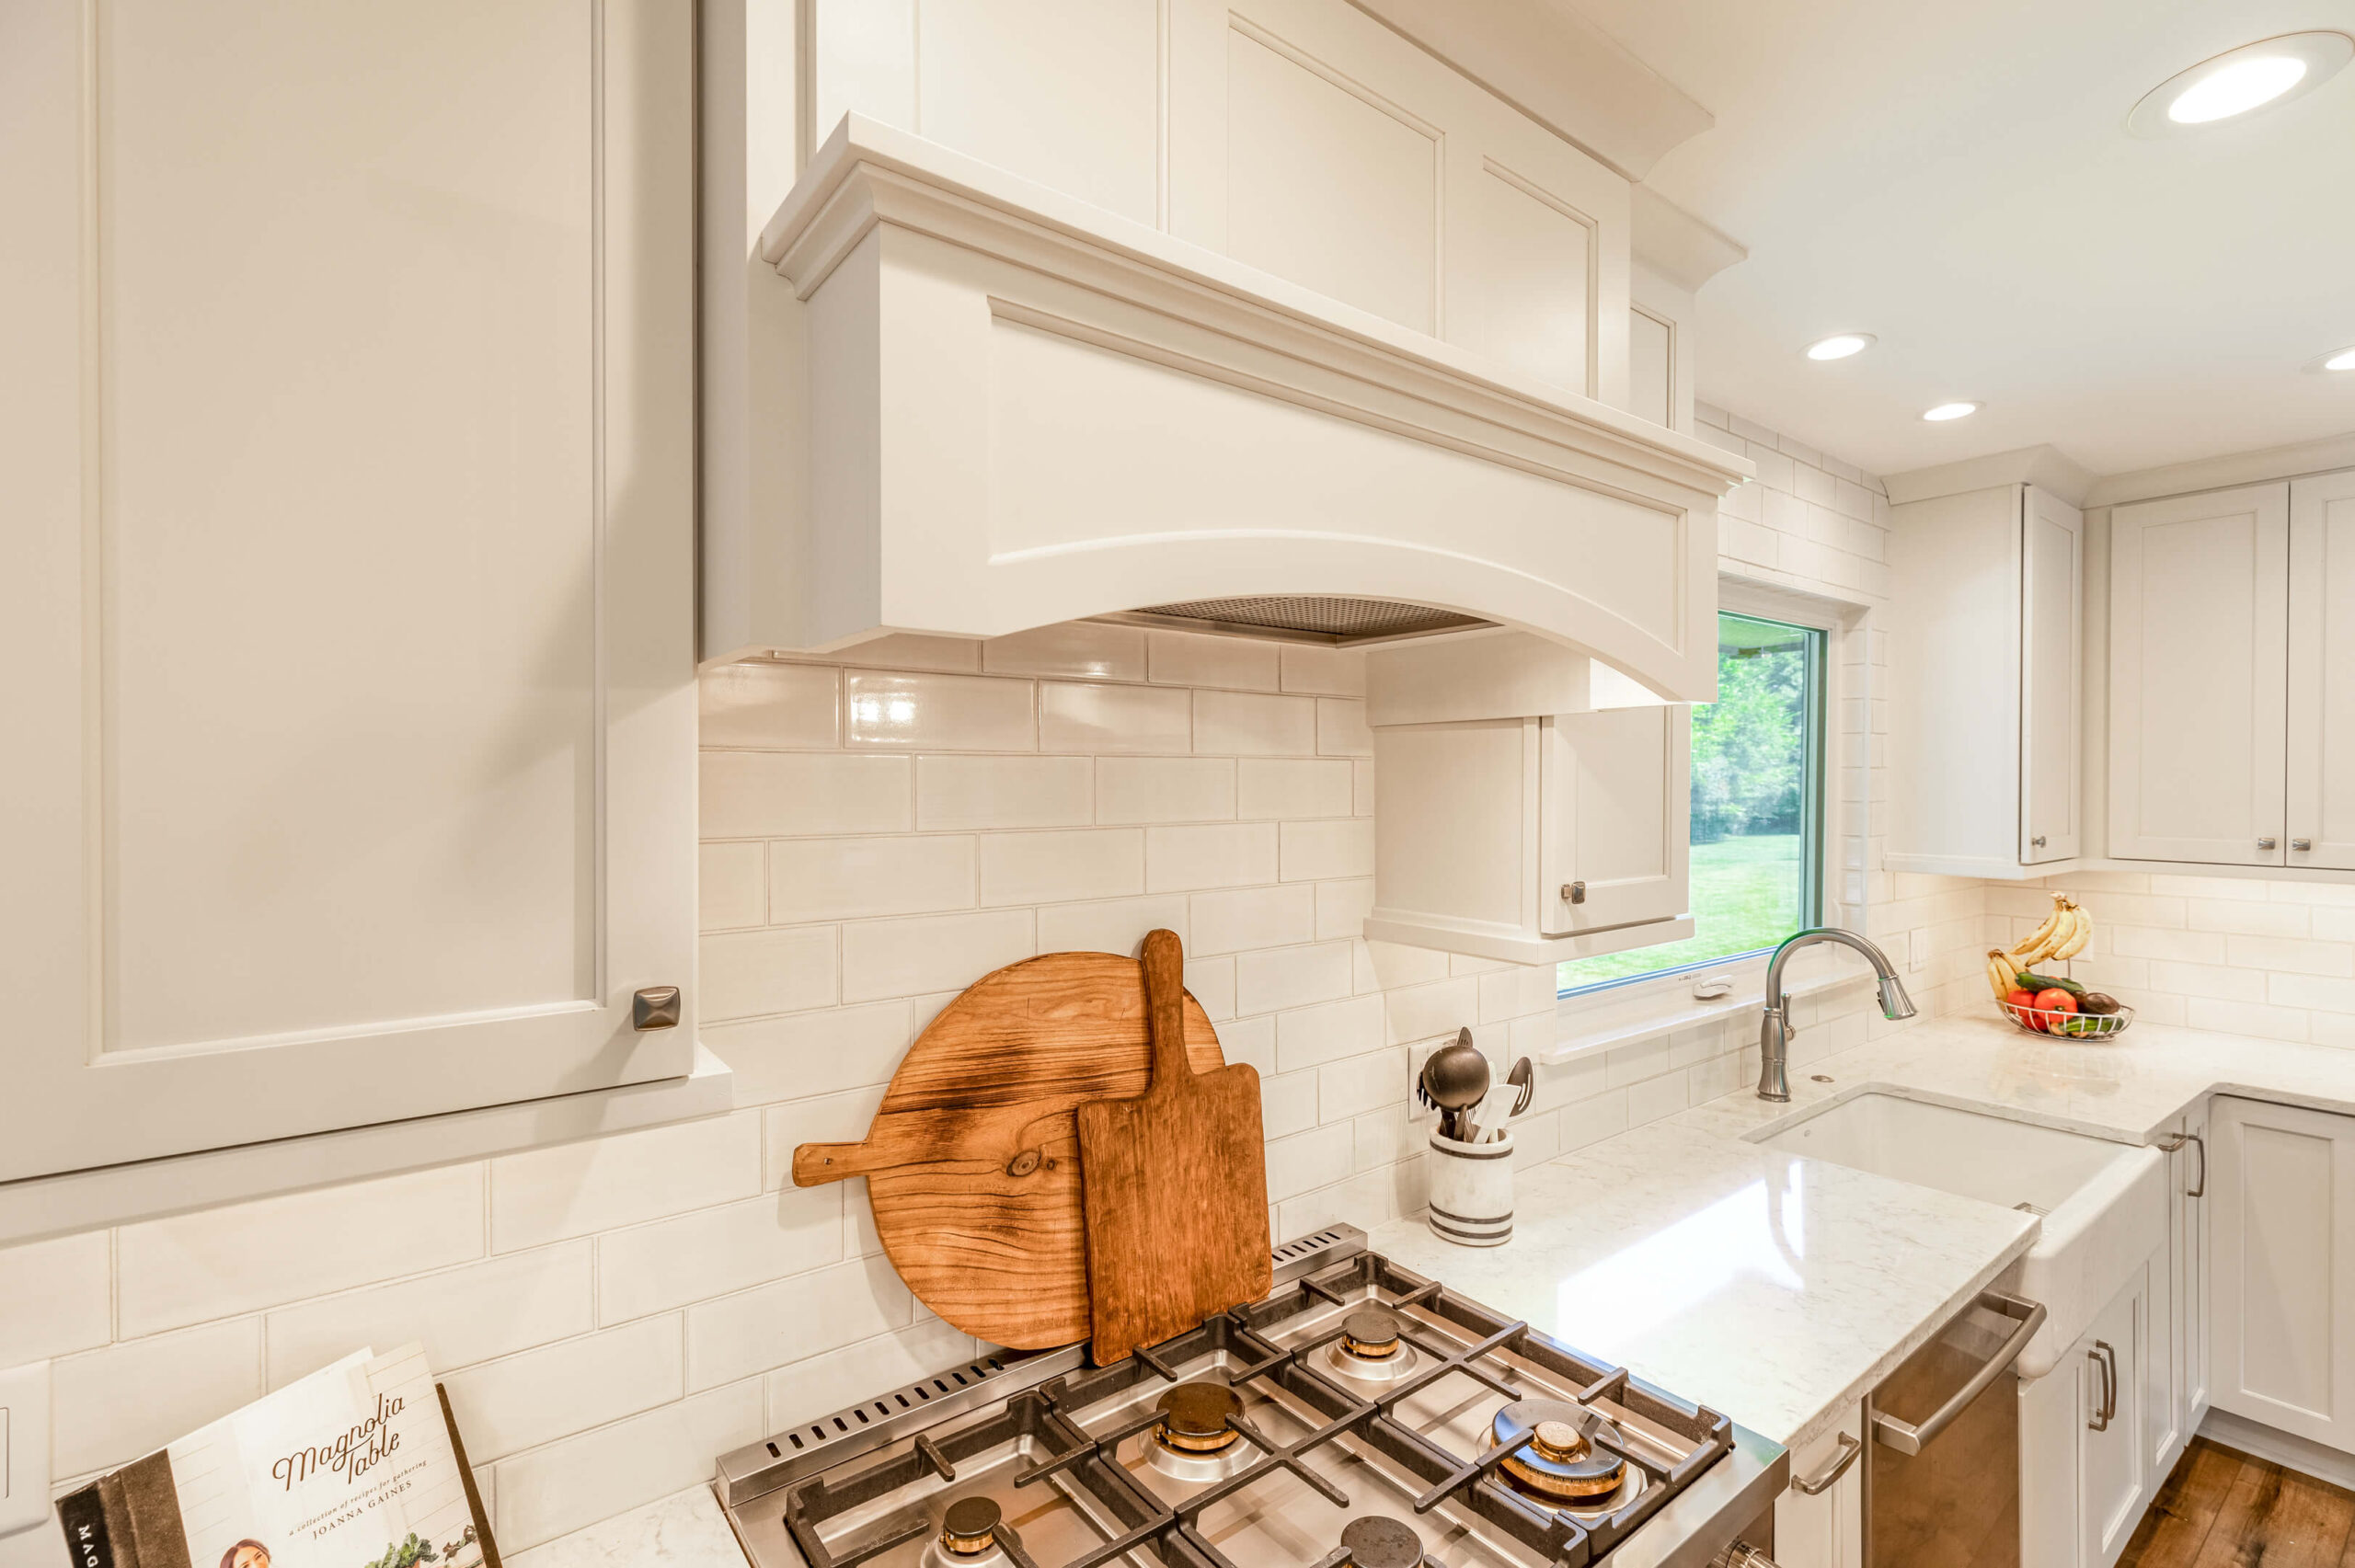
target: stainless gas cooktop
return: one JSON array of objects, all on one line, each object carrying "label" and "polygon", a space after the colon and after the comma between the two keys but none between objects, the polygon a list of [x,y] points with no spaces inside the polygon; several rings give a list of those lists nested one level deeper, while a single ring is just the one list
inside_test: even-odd
[{"label": "stainless gas cooktop", "polygon": [[718,1495],[755,1568],[1253,1568],[1271,1564],[1402,1568],[1527,1565],[1531,1568],[1702,1568],[1743,1533],[1762,1547],[1761,1522],[1788,1474],[1785,1451],[1706,1408],[1684,1402],[1371,1253],[1356,1228],[1338,1225],[1278,1249],[1272,1292],[1106,1368],[1087,1366],[1083,1345],[1022,1357],[996,1356],[774,1436],[720,1459]]}]

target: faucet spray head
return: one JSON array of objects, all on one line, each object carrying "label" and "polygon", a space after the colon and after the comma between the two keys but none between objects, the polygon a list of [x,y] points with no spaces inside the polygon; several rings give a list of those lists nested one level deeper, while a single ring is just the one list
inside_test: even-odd
[{"label": "faucet spray head", "polygon": [[1879,1003],[1885,1018],[1894,1021],[1913,1017],[1916,1009],[1900,979],[1893,973],[1881,976],[1878,979]]}]

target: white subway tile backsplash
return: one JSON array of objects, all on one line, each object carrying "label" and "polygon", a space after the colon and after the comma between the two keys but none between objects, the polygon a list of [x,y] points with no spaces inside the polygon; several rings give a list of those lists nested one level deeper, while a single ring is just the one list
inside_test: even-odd
[{"label": "white subway tile backsplash", "polygon": [[1092,820],[1092,763],[1087,757],[985,757],[925,756],[915,760],[915,826],[922,830],[1084,826]]},{"label": "white subway tile backsplash", "polygon": [[1271,1139],[1267,1148],[1267,1178],[1269,1201],[1279,1203],[1350,1176],[1354,1129],[1345,1123],[1319,1127],[1286,1138]]},{"label": "white subway tile backsplash", "polygon": [[1028,630],[985,641],[982,646],[982,670],[992,674],[1064,677],[1122,681],[1143,681],[1146,677],[1145,633],[1139,628],[1075,622]]},{"label": "white subway tile backsplash", "polygon": [[1154,827],[1146,834],[1146,887],[1153,892],[1183,891],[1273,883],[1278,877],[1278,825],[1271,823]]},{"label": "white subway tile backsplash", "polygon": [[122,1227],[117,1233],[117,1333],[132,1338],[479,1257],[484,1246],[484,1166],[470,1163],[302,1193]]},{"label": "white subway tile backsplash", "polygon": [[1289,1073],[1261,1076],[1263,1137],[1273,1139],[1315,1127],[1319,1122],[1317,1070],[1310,1070]]},{"label": "white subway tile backsplash", "polygon": [[699,761],[700,830],[706,839],[775,837],[826,833],[902,832],[912,826],[911,761],[903,757],[706,750]]},{"label": "white subway tile backsplash", "polygon": [[762,1190],[759,1112],[741,1109],[732,1114],[500,1157],[490,1162],[489,1199],[491,1250],[503,1253],[750,1196]]},{"label": "white subway tile backsplash", "polygon": [[[789,1101],[766,1107],[763,1110],[764,1186],[770,1191],[780,1191],[790,1184],[793,1159],[798,1147],[805,1143],[856,1143],[864,1139],[880,1107],[885,1090],[881,1084],[865,1088]],[[805,1191],[835,1191],[844,1194],[842,1207],[847,1214],[853,1191],[865,1194],[864,1177]],[[760,1277],[775,1277],[796,1270],[781,1269]],[[812,1257],[810,1267],[827,1260]]]},{"label": "white subway tile backsplash", "polygon": [[747,1379],[496,1462],[496,1536],[504,1553],[521,1551],[589,1523],[710,1480],[713,1456],[757,1440],[765,1431],[760,1382]]},{"label": "white subway tile backsplash", "polygon": [[1266,641],[1206,635],[1155,630],[1147,633],[1149,678],[1154,683],[1273,692],[1280,686],[1279,645]]},{"label": "white subway tile backsplash", "polygon": [[689,1388],[698,1391],[785,1366],[817,1353],[912,1326],[915,1301],[886,1259],[876,1257],[848,1261],[688,1308],[686,1337]]},{"label": "white subway tile backsplash", "polygon": [[1316,754],[1316,711],[1319,699],[1197,689],[1194,693],[1194,750],[1212,755],[1307,757]]},{"label": "white subway tile backsplash", "polygon": [[925,1313],[913,1326],[802,1359],[768,1373],[764,1380],[768,1428],[773,1431],[811,1422],[970,1360],[977,1354],[974,1340],[937,1318]]},{"label": "white subway tile backsplash", "polygon": [[430,1366],[439,1374],[590,1332],[595,1325],[592,1242],[581,1239],[324,1297],[270,1311],[266,1317],[268,1381],[274,1390],[364,1346],[385,1352],[414,1340],[422,1342]]},{"label": "white subway tile backsplash", "polygon": [[261,1318],[248,1315],[158,1335],[126,1340],[100,1348],[52,1362],[52,1474],[63,1478],[127,1463],[264,1394]]},{"label": "white subway tile backsplash", "polygon": [[1371,731],[1366,719],[1366,704],[1362,700],[1319,698],[1316,704],[1316,750],[1320,755],[1331,757],[1370,758],[1373,750]]},{"label": "white subway tile backsplash", "polygon": [[1284,692],[1362,698],[1366,691],[1366,655],[1359,650],[1301,645],[1282,645],[1280,649],[1281,687]]},{"label": "white subway tile backsplash", "polygon": [[736,1103],[741,1106],[887,1082],[913,1036],[907,1001],[893,1000],[864,1005],[824,1010],[702,1028],[703,1041],[733,1069]]},{"label": "white subway tile backsplash", "polygon": [[0,1249],[0,1368],[8,1368],[106,1344],[109,1340],[111,1295],[109,1232],[94,1231]]},{"label": "white subway tile backsplash", "polygon": [[1373,883],[1371,877],[1317,883],[1315,887],[1315,934],[1319,939],[1357,937],[1361,935],[1363,921],[1373,903]]},{"label": "white subway tile backsplash", "polygon": [[1199,957],[1308,942],[1317,935],[1317,899],[1320,889],[1303,885],[1281,885],[1193,893],[1189,900],[1193,931],[1189,951]]},{"label": "white subway tile backsplash", "polygon": [[990,971],[1036,953],[1033,911],[1024,908],[966,914],[854,923],[843,929],[843,990],[845,1001],[863,1001],[942,990],[960,990]]},{"label": "white subway tile backsplash", "polygon": [[1371,876],[1374,870],[1374,830],[1372,818],[1289,821],[1281,824],[1281,879],[1289,882]]},{"label": "white subway tile backsplash", "polygon": [[1373,1051],[1386,1043],[1384,1037],[1384,999],[1377,994],[1287,1012],[1277,1016],[1277,1063],[1280,1070],[1287,1072]]},{"label": "white subway tile backsplash", "polygon": [[1200,951],[1189,934],[1189,909],[1185,895],[1172,894],[1102,901],[1060,904],[1038,910],[1038,949],[1042,953],[1071,951],[1104,952],[1132,957],[1139,956],[1143,937],[1153,929],[1165,928],[1177,932],[1189,952]]},{"label": "white subway tile backsplash", "polygon": [[681,1314],[672,1312],[617,1328],[563,1341],[447,1375],[442,1380],[472,1462],[487,1461],[682,1399],[684,1393],[684,1352]]},{"label": "white subway tile backsplash", "polygon": [[1245,758],[1235,763],[1236,785],[1235,814],[1245,819],[1269,819],[1352,817],[1353,811],[1353,763],[1340,760],[1323,761]]},{"label": "white subway tile backsplash", "polygon": [[701,844],[698,864],[698,929],[705,932],[761,925],[766,919],[766,847],[761,842],[730,841]]},{"label": "white subway tile backsplash", "polygon": [[1189,692],[1181,688],[1046,681],[1040,687],[1040,750],[1051,752],[1184,754],[1192,750],[1192,716]]},{"label": "white subway tile backsplash", "polygon": [[707,933],[700,939],[701,1017],[715,1022],[826,1006],[836,1001],[837,959],[835,929],[825,926]]},{"label": "white subway tile backsplash", "polygon": [[[842,1260],[844,1243],[841,1184],[805,1188],[787,1185],[743,1201],[691,1212],[605,1234],[598,1240],[598,1321],[609,1325],[758,1285]],[[848,1136],[863,1136],[863,1124]]]},{"label": "white subway tile backsplash", "polygon": [[980,676],[854,671],[845,673],[844,740],[848,746],[948,750],[1025,751],[1037,749],[1034,681]]},{"label": "white subway tile backsplash", "polygon": [[1369,759],[1353,763],[1354,792],[1354,815],[1370,818],[1375,811],[1374,783],[1374,763]]},{"label": "white subway tile backsplash", "polygon": [[1330,1123],[1350,1120],[1382,1108],[1404,1104],[1411,1091],[1406,1047],[1389,1047],[1367,1056],[1326,1064],[1317,1069],[1320,1121]]},{"label": "white subway tile backsplash", "polygon": [[1476,979],[1468,977],[1400,990],[1387,993],[1388,1043],[1406,1044],[1441,1035],[1453,1036],[1461,1027],[1476,1023],[1478,1002]]},{"label": "white subway tile backsplash", "polygon": [[979,639],[914,634],[888,634],[828,656],[824,661],[850,667],[964,673],[977,672],[982,667],[982,642]]},{"label": "white subway tile backsplash", "polygon": [[1247,1015],[1340,1000],[1351,995],[1351,963],[1348,943],[1338,943],[1241,952],[1235,956],[1236,1013]]},{"label": "white subway tile backsplash", "polygon": [[1236,764],[1232,759],[1102,757],[1096,763],[1096,820],[1101,824],[1155,824],[1231,820],[1236,816]]},{"label": "white subway tile backsplash", "polygon": [[749,662],[713,669],[699,682],[699,743],[706,748],[773,749],[831,749],[840,742],[841,672],[830,666]]},{"label": "white subway tile backsplash", "polygon": [[768,845],[767,921],[784,924],[971,908],[976,889],[976,840],[967,835],[927,834],[780,841]]},{"label": "white subway tile backsplash", "polygon": [[1081,899],[1099,899],[1141,894],[1144,887],[1144,830],[1132,827],[1073,830],[996,833],[982,836],[981,858],[981,901],[983,905],[1043,904]]}]

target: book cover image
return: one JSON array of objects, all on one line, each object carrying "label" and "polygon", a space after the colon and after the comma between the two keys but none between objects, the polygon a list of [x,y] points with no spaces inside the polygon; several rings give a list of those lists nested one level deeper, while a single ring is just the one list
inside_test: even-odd
[{"label": "book cover image", "polygon": [[382,1356],[360,1351],[172,1444],[167,1448],[191,1568],[480,1568],[483,1554],[422,1347],[414,1344]]}]

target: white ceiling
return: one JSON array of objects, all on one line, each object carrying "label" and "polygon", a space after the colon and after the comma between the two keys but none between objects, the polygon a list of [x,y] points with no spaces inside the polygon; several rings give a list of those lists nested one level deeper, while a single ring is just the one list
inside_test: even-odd
[{"label": "white ceiling", "polygon": [[[1575,0],[1577,8],[1717,116],[1715,126],[1664,155],[1647,183],[1748,246],[1751,254],[1700,292],[1700,395],[1881,474],[2045,442],[2102,474],[2355,431],[2355,376],[2302,373],[2307,360],[2355,341],[2355,66],[2300,100],[2197,135],[2139,141],[2122,129],[2133,102],[2176,71],[2224,50],[2279,33],[2326,28],[2355,32],[2355,0]],[[1840,329],[1878,333],[1878,346],[1847,361],[1817,364],[1801,357],[1807,343]],[[1943,426],[1921,422],[1921,410],[1947,399],[1983,400],[1980,415]]]}]

